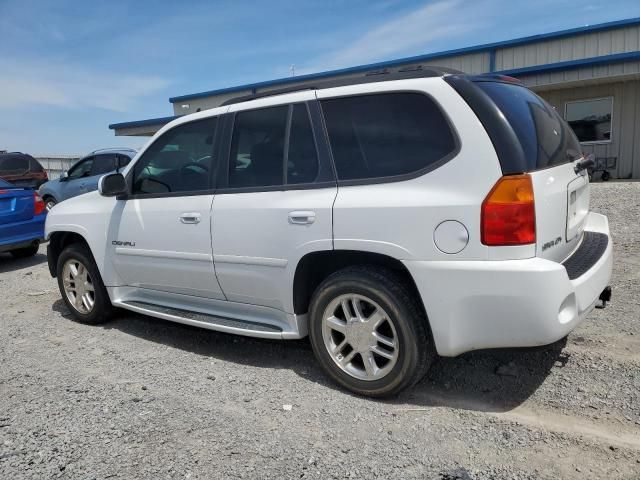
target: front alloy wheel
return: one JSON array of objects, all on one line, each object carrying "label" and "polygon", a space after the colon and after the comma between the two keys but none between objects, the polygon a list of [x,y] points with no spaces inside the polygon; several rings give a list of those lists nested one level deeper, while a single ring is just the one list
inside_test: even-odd
[{"label": "front alloy wheel", "polygon": [[82,314],[89,314],[93,310],[95,303],[95,290],[92,279],[85,265],[80,261],[74,258],[70,258],[65,263],[63,267],[63,281],[64,291],[67,298],[72,307]]},{"label": "front alloy wheel", "polygon": [[398,345],[396,327],[384,309],[371,299],[363,295],[347,294],[335,298],[327,307],[324,312],[322,334],[325,346],[332,359],[340,369],[355,378],[367,381],[377,380],[384,377],[393,369],[398,359]]}]

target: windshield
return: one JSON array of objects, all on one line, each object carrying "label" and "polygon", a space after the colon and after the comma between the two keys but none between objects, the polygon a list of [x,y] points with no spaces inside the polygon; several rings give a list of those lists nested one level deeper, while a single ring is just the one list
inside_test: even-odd
[{"label": "windshield", "polygon": [[516,134],[524,152],[528,171],[537,170],[574,161],[582,156],[580,143],[571,128],[552,106],[524,86],[499,82],[481,81],[476,84],[492,99],[508,120]]}]

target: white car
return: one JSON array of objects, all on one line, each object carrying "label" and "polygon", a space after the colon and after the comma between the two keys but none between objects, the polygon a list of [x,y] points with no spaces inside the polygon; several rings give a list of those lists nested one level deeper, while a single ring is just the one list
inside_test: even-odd
[{"label": "white car", "polygon": [[162,128],[122,172],[102,176],[98,190],[66,201],[51,211],[45,224],[50,272],[58,280],[62,297],[77,320],[93,324],[107,320],[115,307],[218,331],[265,338],[296,339],[309,335],[315,355],[326,372],[338,383],[360,395],[391,396],[421,379],[436,356],[454,356],[477,349],[544,345],[562,338],[578,325],[598,302],[611,299],[612,243],[606,217],[589,211],[588,159],[583,158],[576,136],[552,106],[511,78],[492,76],[471,77],[435,67],[320,84],[314,89],[236,99],[223,106],[179,118]]}]

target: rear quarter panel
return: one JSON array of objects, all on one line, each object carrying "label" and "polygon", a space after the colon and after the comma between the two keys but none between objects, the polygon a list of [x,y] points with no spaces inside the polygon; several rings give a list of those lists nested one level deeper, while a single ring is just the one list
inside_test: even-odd
[{"label": "rear quarter panel", "polygon": [[[440,78],[404,81],[399,86],[392,82],[366,85],[367,93],[391,91],[414,91],[427,93],[438,102],[454,127],[460,142],[460,149],[457,155],[439,168],[411,180],[353,186],[340,186],[334,208],[334,245],[336,249],[361,250],[388,255],[401,260],[463,260],[488,258],[489,250],[480,240],[480,210],[482,201],[502,173],[494,148],[486,132],[471,109],[457,93]],[[456,254],[446,254],[439,250],[434,243],[434,231],[439,224],[447,220],[456,220],[465,226],[469,234],[469,241],[465,249]],[[319,99],[360,93],[357,87],[342,87],[318,91]]]}]

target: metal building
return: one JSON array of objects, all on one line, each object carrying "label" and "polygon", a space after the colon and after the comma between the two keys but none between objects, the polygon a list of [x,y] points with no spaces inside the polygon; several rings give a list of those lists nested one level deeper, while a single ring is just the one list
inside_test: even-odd
[{"label": "metal building", "polygon": [[174,116],[113,124],[109,126],[118,135],[150,136],[177,116],[216,107],[230,98],[296,86],[313,85],[318,79],[347,78],[390,68],[434,65],[453,68],[472,74],[492,72],[517,77],[547,100],[569,121],[586,151],[595,154],[597,163],[615,178],[640,178],[640,18],[629,19],[465,48],[325,72],[279,79],[169,98]]}]

